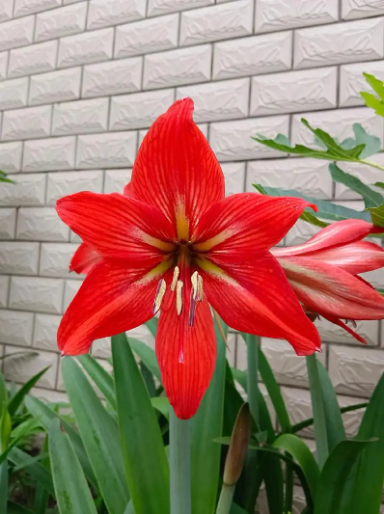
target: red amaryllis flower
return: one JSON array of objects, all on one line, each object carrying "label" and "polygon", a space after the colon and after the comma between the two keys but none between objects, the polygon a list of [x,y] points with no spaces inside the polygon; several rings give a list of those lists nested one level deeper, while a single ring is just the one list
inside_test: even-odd
[{"label": "red amaryllis flower", "polygon": [[58,331],[58,344],[64,355],[74,355],[88,352],[93,340],[126,331],[144,323],[161,310],[156,341],[156,351],[165,390],[178,418],[188,418],[193,416],[209,384],[215,364],[216,348],[210,303],[227,324],[237,329],[263,336],[288,339],[299,355],[310,354],[321,345],[316,328],[306,316],[276,259],[270,254],[269,249],[281,240],[308,204],[298,198],[272,198],[253,193],[240,194],[224,199],[224,178],[220,167],[204,136],[192,120],[193,102],[189,98],[177,102],[152,125],[140,148],[126,195],[78,193],[57,201],[57,214],[85,241],[73,260],[72,268],[88,273],[79,291],[66,311]]},{"label": "red amaryllis flower", "polygon": [[271,251],[283,268],[288,279],[302,304],[312,313],[316,313],[343,328],[361,342],[367,342],[340,320],[375,320],[384,318],[384,298],[369,284],[356,275],[384,267],[384,250],[374,243],[361,240],[366,236],[379,230],[369,223],[362,220],[346,220],[334,223],[323,229],[303,245],[285,248],[276,248]]}]

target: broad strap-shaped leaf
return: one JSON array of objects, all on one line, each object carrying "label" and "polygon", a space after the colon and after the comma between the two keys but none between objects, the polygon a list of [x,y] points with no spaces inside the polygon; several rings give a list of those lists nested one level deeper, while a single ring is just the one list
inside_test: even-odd
[{"label": "broad strap-shaped leaf", "polygon": [[383,227],[384,229],[384,203],[377,207],[372,207],[367,209],[371,214],[372,219],[372,223],[378,227]]},{"label": "broad strap-shaped leaf", "polygon": [[134,338],[129,338],[129,343],[132,350],[159,381],[161,384],[161,375],[159,365],[158,365],[155,352],[149,346],[143,342]]},{"label": "broad strap-shaped leaf", "polygon": [[61,429],[59,420],[53,420],[49,432],[49,448],[53,480],[60,514],[97,514],[96,508],[90,491],[79,461],[67,435]]},{"label": "broad strap-shaped leaf", "polygon": [[[292,426],[292,433],[296,433],[314,424],[314,419],[312,418],[308,418]],[[360,402],[362,403],[355,404],[340,408],[340,414],[341,414],[357,410],[364,408],[366,408],[368,404],[368,402]]]},{"label": "broad strap-shaped leaf", "polygon": [[[224,400],[226,365],[226,345],[215,321],[215,326],[217,346],[217,355],[215,369],[211,382],[204,396],[196,415],[191,420],[191,478],[192,514],[210,514],[214,512],[218,492],[221,450],[220,446],[214,443],[214,439],[222,435],[224,412]],[[225,335],[228,327],[225,327]]]},{"label": "broad strap-shaped leaf", "polygon": [[112,338],[112,350],[115,380],[117,405],[122,451],[125,467],[125,472],[134,508],[136,514],[169,514],[169,468],[157,419],[145,384],[125,334],[121,334]]},{"label": "broad strap-shaped leaf", "polygon": [[12,397],[9,402],[8,407],[9,414],[12,416],[15,414],[22,403],[25,397],[29,392],[32,388],[40,379],[46,372],[49,368],[48,366],[28,380]]},{"label": "broad strap-shaped leaf", "polygon": [[8,507],[7,514],[39,514],[27,508],[14,502],[10,501],[8,503]]},{"label": "broad strap-shaped leaf", "polygon": [[86,451],[96,476],[100,491],[110,514],[121,514],[128,502],[129,495],[124,473],[124,465],[121,453],[121,447],[119,443],[119,432],[115,422],[102,404],[78,363],[72,357],[64,357],[62,361],[62,366],[64,382]]},{"label": "broad strap-shaped leaf", "polygon": [[49,471],[40,463],[35,461],[34,458],[20,449],[15,447],[11,451],[8,456],[8,460],[15,464],[18,469],[23,469],[30,475],[34,478],[39,485],[43,486],[46,491],[54,497],[55,493],[52,480],[52,477]]},{"label": "broad strap-shaped leaf", "polygon": [[112,377],[99,363],[95,358],[88,354],[84,355],[78,356],[78,359],[86,371],[98,388],[112,408],[116,409],[116,399],[114,381]]},{"label": "broad strap-shaped leaf", "polygon": [[384,436],[383,432],[384,422],[384,373],[378,383],[370,400],[359,429],[356,439],[361,440],[365,440],[377,437],[378,441],[371,444],[364,450],[358,463],[357,470],[357,474],[354,482],[353,495],[349,507],[349,514],[377,514],[379,511],[384,479]]},{"label": "broad strap-shaped leaf", "polygon": [[364,201],[366,208],[377,207],[384,204],[384,197],[379,193],[375,191],[365,184],[358,178],[350,174],[345,172],[338,167],[335,163],[329,164],[329,169],[332,177],[335,182],[341,183],[348,187],[351,190],[361,195]]},{"label": "broad strap-shaped leaf", "polygon": [[[158,319],[157,317],[153,317],[153,318],[145,323],[153,337],[156,337],[158,325]],[[129,339],[131,339],[130,336]]]},{"label": "broad strap-shaped leaf", "polygon": [[272,446],[276,448],[284,450],[291,454],[298,463],[302,469],[309,486],[313,499],[316,493],[317,484],[320,477],[320,471],[315,459],[307,445],[298,437],[292,434],[283,434],[274,441]]},{"label": "broad strap-shaped leaf", "polygon": [[57,414],[54,410],[37,398],[29,396],[25,399],[26,407],[33,417],[38,420],[43,428],[48,432],[51,425],[51,421],[55,419],[59,420],[61,425],[69,437],[78,459],[82,467],[86,477],[92,484],[95,489],[98,489],[97,481],[85,450],[83,442],[78,432],[68,423]]},{"label": "broad strap-shaped leaf", "polygon": [[[354,467],[366,445],[371,441],[346,440],[339,443],[334,449],[327,460],[321,473],[316,492],[314,514],[347,514],[378,513],[381,496],[379,498],[379,503],[375,511],[365,509],[368,496],[361,499],[364,506],[363,510],[355,510],[352,506],[352,510],[345,510],[345,497],[346,491],[354,490],[351,486],[351,475],[353,475]],[[376,443],[372,443],[373,449]],[[370,491],[369,497],[372,495]]]},{"label": "broad strap-shaped leaf", "polygon": [[0,514],[7,514],[8,512],[7,506],[8,502],[9,484],[9,479],[8,462],[4,461],[0,466]]}]

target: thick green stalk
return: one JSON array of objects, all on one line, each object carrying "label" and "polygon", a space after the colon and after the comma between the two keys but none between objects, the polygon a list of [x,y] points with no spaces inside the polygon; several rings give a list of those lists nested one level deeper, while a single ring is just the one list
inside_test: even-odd
[{"label": "thick green stalk", "polygon": [[216,514],[230,514],[231,509],[235,490],[235,485],[229,485],[223,484],[216,512]]},{"label": "thick green stalk", "polygon": [[259,427],[259,418],[258,395],[258,347],[260,344],[260,339],[258,336],[247,334],[246,338],[247,350],[247,378],[248,400],[252,417]]},{"label": "thick green stalk", "polygon": [[190,458],[190,428],[188,420],[181,420],[176,417],[172,408],[170,410],[170,480],[171,514],[191,514],[191,481]]}]

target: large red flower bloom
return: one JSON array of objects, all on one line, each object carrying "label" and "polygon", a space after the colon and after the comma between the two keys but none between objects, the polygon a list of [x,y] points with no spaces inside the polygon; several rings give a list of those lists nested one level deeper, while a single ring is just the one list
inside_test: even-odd
[{"label": "large red flower bloom", "polygon": [[364,339],[342,322],[340,318],[348,320],[375,320],[384,318],[384,298],[369,284],[356,275],[378,269],[384,266],[384,250],[374,243],[361,240],[366,236],[379,230],[369,223],[362,220],[347,220],[334,223],[323,229],[303,245],[285,248],[276,248],[272,250],[273,255],[278,259],[299,299],[308,310],[325,318],[343,328],[361,342],[365,343]]},{"label": "large red flower bloom", "polygon": [[263,336],[287,339],[301,356],[310,354],[320,347],[319,335],[300,305],[280,266],[268,250],[284,237],[308,204],[298,198],[272,198],[253,193],[238,194],[224,199],[224,178],[220,167],[204,136],[192,120],[193,102],[189,98],[177,102],[152,125],[140,148],[126,195],[78,193],[57,201],[57,214],[85,241],[73,260],[72,269],[89,272],[79,291],[65,313],[58,332],[58,344],[64,355],[74,355],[88,352],[93,340],[129,330],[149,320],[157,311],[161,311],[156,342],[156,350],[165,389],[178,417],[188,418],[194,415],[209,384],[215,364],[216,348],[210,304],[228,325],[236,329]]}]

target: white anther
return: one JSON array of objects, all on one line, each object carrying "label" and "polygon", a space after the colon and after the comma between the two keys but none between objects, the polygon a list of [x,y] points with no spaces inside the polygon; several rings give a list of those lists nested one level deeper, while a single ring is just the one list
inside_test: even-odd
[{"label": "white anther", "polygon": [[198,279],[199,275],[197,271],[196,271],[192,274],[191,278],[192,286],[192,292],[193,298],[196,302],[198,299],[198,292],[199,294],[198,287]]},{"label": "white anther", "polygon": [[203,279],[201,275],[198,275],[198,301],[202,301],[203,299]]},{"label": "white anther", "polygon": [[177,266],[175,266],[174,271],[173,277],[171,285],[171,290],[172,292],[175,291],[180,273],[180,268]]},{"label": "white anther", "polygon": [[163,279],[161,279],[158,284],[158,285],[153,306],[153,313],[156,314],[159,310],[166,291],[166,281]]},{"label": "white anther", "polygon": [[182,311],[183,307],[183,295],[182,297],[183,282],[179,280],[178,279],[176,286],[176,306],[177,314],[180,315]]}]

